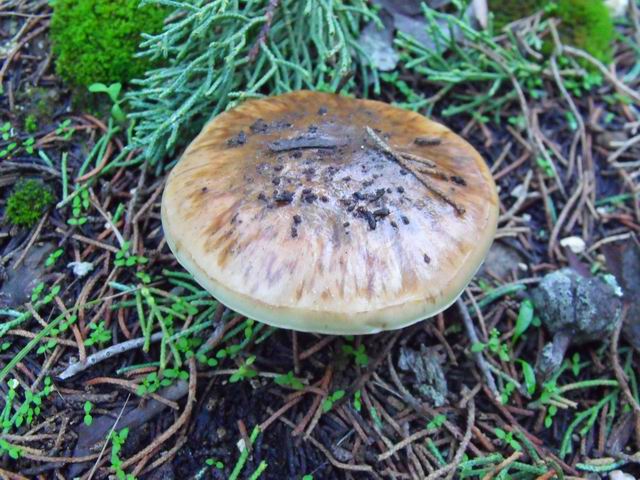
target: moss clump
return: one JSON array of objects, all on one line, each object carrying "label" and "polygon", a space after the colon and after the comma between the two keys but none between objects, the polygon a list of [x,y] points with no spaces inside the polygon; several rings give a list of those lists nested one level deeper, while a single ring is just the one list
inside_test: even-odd
[{"label": "moss clump", "polygon": [[[552,16],[561,20],[559,31],[563,43],[577,47],[584,50],[605,64],[610,63],[612,56],[612,44],[614,33],[614,26],[608,9],[603,0],[559,0],[555,2],[547,0],[489,0],[489,7],[494,15],[496,29],[500,29],[512,21],[531,15],[544,9],[548,16]],[[544,50],[550,50],[552,46],[548,45]]]},{"label": "moss clump", "polygon": [[560,32],[562,40],[565,44],[573,45],[584,50],[605,64],[609,64],[612,59],[612,44],[615,32],[613,23],[608,9],[602,0],[562,0],[557,2],[557,10],[552,14],[561,20]]},{"label": "moss clump", "polygon": [[156,33],[161,29],[165,13],[165,9],[155,6],[139,7],[140,0],[55,0],[51,25],[51,35],[53,43],[53,51],[56,57],[56,72],[69,84],[75,86],[88,86],[95,82],[110,83],[119,82],[124,83],[133,78],[141,75],[148,66],[148,61],[133,57],[141,40],[141,32]]},{"label": "moss clump", "polygon": [[7,201],[5,216],[9,223],[15,226],[24,227],[30,227],[36,224],[53,203],[55,199],[53,194],[49,188],[41,182],[37,180],[30,179],[28,180],[21,180],[17,182]]}]

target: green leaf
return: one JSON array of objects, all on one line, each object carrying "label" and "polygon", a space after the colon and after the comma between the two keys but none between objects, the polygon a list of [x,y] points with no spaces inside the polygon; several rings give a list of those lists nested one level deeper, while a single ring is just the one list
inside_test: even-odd
[{"label": "green leaf", "polygon": [[486,348],[486,344],[485,344],[481,342],[475,342],[471,347],[471,351],[475,353],[481,352]]},{"label": "green leaf", "polygon": [[524,383],[529,394],[534,394],[536,387],[536,381],[535,372],[532,366],[527,362],[523,360],[518,360],[521,365],[524,379]]},{"label": "green leaf", "polygon": [[92,83],[88,88],[90,92],[95,93],[108,93],[109,89],[104,83]]},{"label": "green leaf", "polygon": [[534,309],[533,304],[528,298],[521,303],[514,331],[514,342],[528,329],[531,324],[533,320]]},{"label": "green leaf", "polygon": [[107,92],[110,97],[112,101],[116,102],[117,101],[121,91],[122,85],[121,83],[117,82],[113,83],[107,87]]},{"label": "green leaf", "polygon": [[126,115],[119,105],[118,104],[114,104],[111,109],[111,114],[114,119],[116,121],[121,123],[126,121]]}]

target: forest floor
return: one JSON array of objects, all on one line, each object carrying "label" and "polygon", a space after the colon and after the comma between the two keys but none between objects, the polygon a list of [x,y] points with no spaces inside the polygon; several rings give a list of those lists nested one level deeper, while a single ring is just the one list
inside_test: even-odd
[{"label": "forest floor", "polygon": [[[640,283],[640,209],[638,182],[640,168],[639,47],[617,41],[614,68],[600,73],[600,85],[559,85],[557,64],[536,88],[547,94],[515,96],[484,118],[483,107],[444,118],[443,111],[457,105],[455,99],[438,98],[429,114],[466,138],[486,157],[500,191],[501,211],[497,239],[486,263],[455,305],[434,318],[398,331],[355,337],[326,336],[275,329],[249,320],[217,303],[178,265],[162,236],[160,202],[165,176],[134,162],[126,128],[78,108],[55,74],[48,38],[48,7],[33,11],[0,9],[0,128],[0,213],[17,179],[38,178],[51,187],[56,204],[29,229],[0,224],[0,478],[104,478],[115,473],[150,479],[497,478],[623,478],[616,471],[640,476],[640,347],[638,343]],[[530,296],[545,275],[566,266],[586,277],[614,273],[623,291],[625,325],[573,337],[558,371],[542,379],[535,363],[552,336]],[[410,72],[400,72],[379,98],[388,102],[399,100],[405,85],[429,97],[441,91]],[[480,93],[472,85],[458,87],[458,96],[472,98]],[[464,319],[471,315],[478,341],[470,342]],[[628,24],[626,35],[637,39],[640,31]]]}]

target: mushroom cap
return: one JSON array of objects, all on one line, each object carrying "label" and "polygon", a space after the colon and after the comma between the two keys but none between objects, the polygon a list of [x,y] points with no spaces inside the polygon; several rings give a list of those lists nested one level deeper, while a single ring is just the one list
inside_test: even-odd
[{"label": "mushroom cap", "polygon": [[162,220],[167,242],[180,263],[219,301],[240,313],[273,326],[329,334],[365,334],[404,327],[438,313],[454,302],[483,262],[496,232],[498,201],[495,185],[485,162],[473,147],[446,127],[420,115],[384,103],[324,93],[299,91],[257,100],[249,100],[211,120],[189,146],[168,177],[162,199]]}]

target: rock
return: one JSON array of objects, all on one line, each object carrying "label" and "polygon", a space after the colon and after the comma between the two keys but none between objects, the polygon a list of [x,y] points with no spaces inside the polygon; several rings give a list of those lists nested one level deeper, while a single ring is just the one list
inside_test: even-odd
[{"label": "rock", "polygon": [[[5,273],[5,279],[0,290],[0,307],[15,308],[25,304],[30,298],[32,290],[45,278],[45,268],[44,264],[47,257],[55,248],[54,244],[46,243],[32,246],[23,261],[17,269],[12,266],[7,269]],[[15,258],[19,258],[19,254]]]},{"label": "rock", "polygon": [[489,272],[500,279],[507,281],[511,273],[520,269],[520,265],[524,260],[518,251],[506,244],[496,240],[492,245],[486,258],[479,272],[480,275],[485,275]]},{"label": "rock", "polygon": [[621,318],[622,309],[621,290],[611,275],[607,282],[601,277],[585,278],[569,268],[565,268],[546,275],[531,295],[537,312],[545,326],[554,334],[562,332],[568,334],[571,338],[572,343],[577,344],[603,339],[612,332]]},{"label": "rock", "polygon": [[536,370],[539,378],[546,380],[552,377],[554,372],[561,366],[565,356],[565,354],[570,342],[570,337],[566,334],[556,334],[553,338],[552,342],[545,344],[536,361]]},{"label": "rock", "polygon": [[[374,0],[373,3],[381,7],[379,14],[385,27],[382,31],[372,22],[366,25],[357,41],[370,58],[374,66],[382,71],[388,71],[395,70],[399,57],[393,46],[393,38],[395,30],[411,37],[428,50],[432,50],[436,54],[442,54],[447,47],[446,42],[435,42],[427,26],[421,5],[424,1],[414,0],[407,0],[400,2],[389,0]],[[461,30],[456,24],[452,27],[443,19],[437,18],[436,22],[438,27],[445,38],[450,38],[452,34],[454,41],[459,40],[463,35]],[[474,4],[468,6],[465,14],[474,24],[482,24],[483,20],[477,17],[482,14],[481,1],[475,0]],[[426,4],[431,8],[437,9],[448,4],[450,0],[431,0]]]},{"label": "rock", "polygon": [[623,291],[623,300],[627,308],[623,333],[623,338],[635,348],[640,350],[640,247],[633,239],[628,239],[624,241],[607,244],[602,248],[609,271],[615,276]]},{"label": "rock", "polygon": [[571,268],[565,268],[546,275],[531,295],[535,309],[546,328],[553,334],[553,341],[542,348],[536,363],[537,374],[543,381],[549,379],[562,363],[566,351],[570,344],[580,344],[592,341],[607,339],[622,318],[622,293],[613,276],[597,277],[588,277],[580,275],[577,271]]},{"label": "rock", "polygon": [[393,17],[387,11],[383,10],[378,14],[384,25],[382,29],[374,22],[370,22],[365,26],[360,35],[358,42],[365,53],[366,53],[374,67],[381,71],[390,71],[395,69],[399,60],[399,55],[393,47],[394,25]]},{"label": "rock", "polygon": [[417,383],[416,387],[422,396],[431,400],[435,407],[439,407],[445,404],[448,390],[446,381],[439,357],[435,348],[428,348],[421,344],[420,351],[418,351],[404,347],[400,348],[400,355],[398,363],[399,368],[405,371],[410,371],[414,373]]}]

